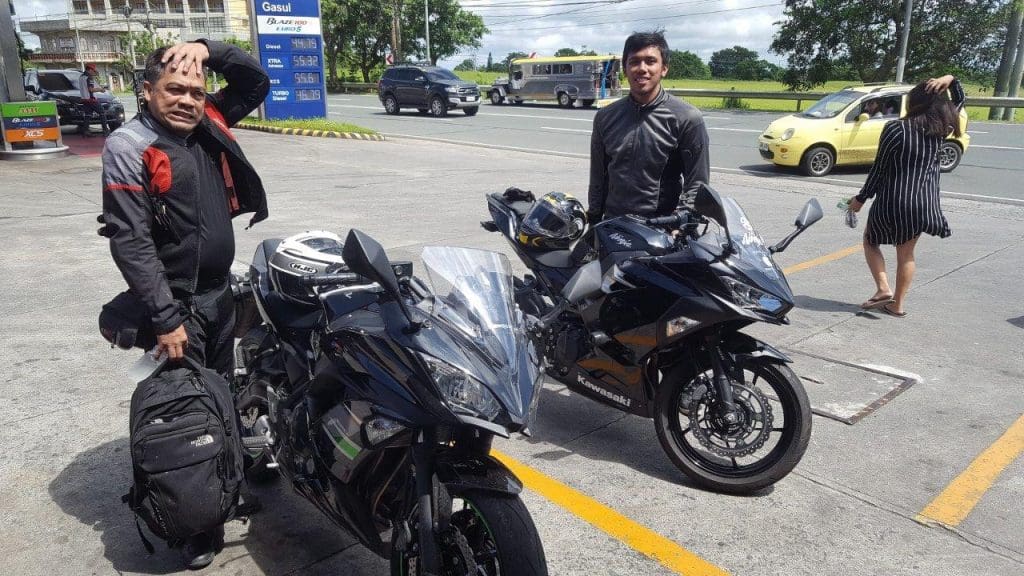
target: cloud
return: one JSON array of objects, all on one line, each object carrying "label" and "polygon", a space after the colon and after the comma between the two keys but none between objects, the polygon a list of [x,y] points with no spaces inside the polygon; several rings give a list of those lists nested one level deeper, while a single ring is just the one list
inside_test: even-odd
[{"label": "cloud", "polygon": [[706,62],[715,51],[739,45],[758,52],[761,57],[774,63],[783,63],[785,59],[768,51],[776,29],[775,22],[781,20],[784,3],[761,0],[628,0],[612,5],[601,4],[579,8],[558,0],[553,0],[545,6],[525,9],[500,7],[509,0],[462,0],[463,8],[481,15],[491,32],[482,39],[482,47],[474,52],[466,51],[443,62],[451,67],[469,57],[474,57],[479,64],[485,63],[488,51],[496,61],[503,59],[507,53],[515,51],[548,55],[565,46],[579,50],[583,47],[602,53],[620,53],[625,39],[630,33],[640,30],[664,29],[670,48],[694,52]]}]

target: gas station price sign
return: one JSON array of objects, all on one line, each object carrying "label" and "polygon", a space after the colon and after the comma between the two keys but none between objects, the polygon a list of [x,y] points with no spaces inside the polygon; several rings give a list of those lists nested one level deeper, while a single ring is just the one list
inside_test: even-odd
[{"label": "gas station price sign", "polygon": [[315,0],[264,1],[254,0],[254,9],[260,61],[270,79],[270,91],[264,105],[267,119],[305,118],[326,117],[326,92],[319,1]]}]

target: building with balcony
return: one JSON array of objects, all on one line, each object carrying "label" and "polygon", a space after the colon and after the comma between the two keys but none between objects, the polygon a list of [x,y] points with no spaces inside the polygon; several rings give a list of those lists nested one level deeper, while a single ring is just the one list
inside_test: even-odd
[{"label": "building with balcony", "polygon": [[[130,52],[126,37],[129,27],[136,33],[148,30],[163,39],[187,41],[198,38],[224,39],[233,38],[248,40],[251,35],[247,0],[69,0],[70,13],[57,16],[19,18],[20,29],[39,36],[40,48],[31,55],[31,62],[38,68],[83,68],[85,63],[96,63],[100,76],[115,90],[130,90],[130,77],[125,77],[119,64]],[[147,54],[135,53],[136,64],[141,66]],[[124,16],[124,6],[127,2],[132,8],[130,20]]]}]

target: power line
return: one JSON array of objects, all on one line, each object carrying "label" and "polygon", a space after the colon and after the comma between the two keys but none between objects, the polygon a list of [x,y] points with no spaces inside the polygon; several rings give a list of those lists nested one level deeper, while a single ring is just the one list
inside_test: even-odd
[{"label": "power line", "polygon": [[[631,23],[658,20],[664,20],[668,18],[677,18],[743,11],[761,8],[780,6],[781,2],[774,2],[772,3],[746,7],[687,13],[673,14],[665,14],[655,17],[631,19],[624,20],[620,19],[598,22],[575,23],[575,27],[586,26],[592,26],[608,24],[614,24]],[[526,31],[560,29],[565,28],[565,25],[555,26],[524,28],[512,25],[515,23],[502,23],[492,27],[487,27],[492,31],[495,29],[510,29],[514,28],[518,31]]]}]

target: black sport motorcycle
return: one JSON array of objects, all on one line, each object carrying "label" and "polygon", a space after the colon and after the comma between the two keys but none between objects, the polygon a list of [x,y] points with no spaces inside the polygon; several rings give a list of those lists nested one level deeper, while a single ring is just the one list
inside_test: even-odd
[{"label": "black sport motorcycle", "polygon": [[794,307],[793,294],[771,254],[784,250],[795,237],[823,216],[817,200],[808,201],[796,221],[796,229],[777,245],[767,248],[736,201],[704,186],[696,196],[693,209],[658,218],[618,217],[592,225],[571,249],[549,250],[517,242],[520,224],[534,202],[509,194],[488,194],[487,201],[492,220],[480,223],[486,230],[502,232],[531,274],[516,280],[516,302],[524,313],[541,318],[530,330],[545,359],[548,374],[571,389],[601,403],[654,420],[660,443],[674,464],[700,486],[726,493],[749,493],[772,484],[791,472],[803,455],[811,435],[811,408],[805,391],[784,353],[739,331],[750,323],[788,324],[786,314]]},{"label": "black sport motorcycle", "polygon": [[316,287],[317,301],[310,305],[284,298],[271,282],[269,260],[281,240],[265,240],[254,255],[247,281],[237,284],[236,307],[244,324],[253,305],[258,309],[257,319],[236,348],[236,401],[245,431],[244,445],[252,476],[283,474],[304,497],[373,552],[391,560],[392,575],[547,575],[546,560],[536,528],[519,495],[523,484],[489,453],[493,437],[525,433],[535,413],[541,379],[540,360],[524,329],[524,317],[514,306],[509,261],[496,252],[433,246],[424,250],[423,261],[434,289],[412,274],[411,262],[389,262],[381,246],[366,234],[352,229],[341,252],[345,266],[298,277],[303,286]]}]

